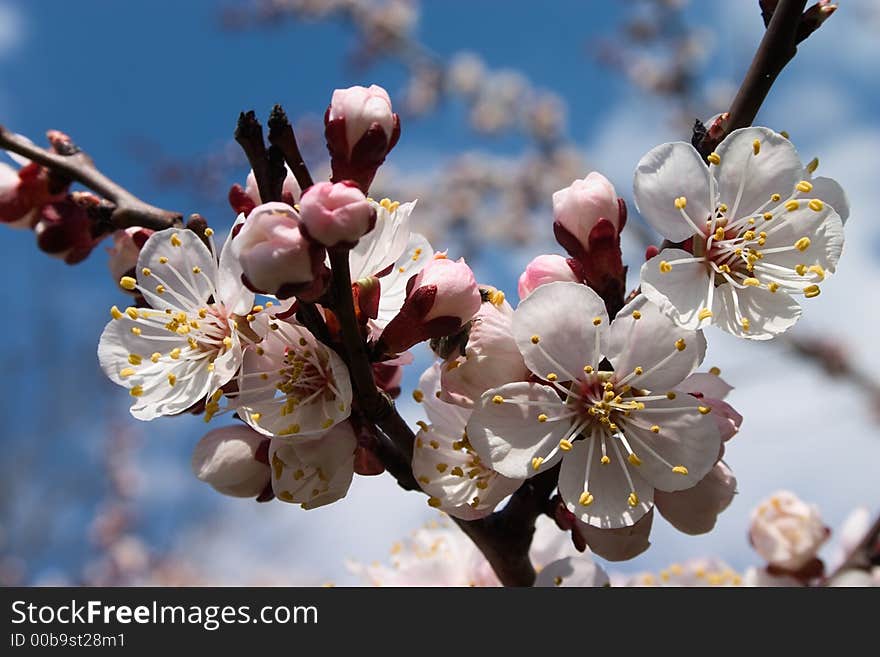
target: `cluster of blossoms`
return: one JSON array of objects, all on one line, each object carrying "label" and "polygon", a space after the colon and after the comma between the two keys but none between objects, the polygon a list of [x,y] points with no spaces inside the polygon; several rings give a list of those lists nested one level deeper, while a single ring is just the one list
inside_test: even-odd
[{"label": "cluster of blossoms", "polygon": [[[530,477],[550,478],[558,493],[553,516],[577,546],[611,560],[629,559],[648,548],[654,508],[683,533],[707,533],[735,494],[736,480],[723,460],[725,445],[738,431],[742,418],[724,399],[731,389],[714,369],[698,373],[707,349],[703,328],[712,323],[737,336],[765,340],[789,328],[801,313],[794,296],[813,297],[839,259],[848,204],[835,181],[813,177],[815,162],[804,167],[788,139],[763,127],[732,132],[704,161],[689,143],[664,144],[647,153],[636,168],[635,200],[644,218],[670,241],[669,248],[649,251],[638,289],[627,297],[620,242],[628,211],[610,181],[596,171],[553,194],[553,234],[568,256],[548,254],[532,260],[519,279],[520,302],[514,310],[501,290],[478,283],[466,264],[436,252],[409,224],[416,203],[377,202],[365,196],[377,170],[399,138],[400,124],[387,93],[376,85],[335,91],[324,118],[332,179],[302,188],[289,170],[279,200],[265,202],[255,175],[229,193],[238,216],[221,248],[215,244],[212,230],[167,229],[147,236],[119,283],[135,300],[125,311],[114,306],[99,345],[100,364],[112,380],[130,391],[133,416],[143,420],[190,411],[210,419],[231,412],[243,422],[209,432],[196,447],[192,466],[197,476],[225,494],[288,501],[313,509],[345,496],[354,475],[382,472],[374,426],[352,390],[340,293],[351,296],[360,346],[372,364],[375,384],[394,396],[411,346],[429,341],[438,359],[423,375],[413,397],[426,411],[413,447],[412,472],[432,506],[467,522],[489,515]],[[755,546],[768,541],[756,531]]]}]

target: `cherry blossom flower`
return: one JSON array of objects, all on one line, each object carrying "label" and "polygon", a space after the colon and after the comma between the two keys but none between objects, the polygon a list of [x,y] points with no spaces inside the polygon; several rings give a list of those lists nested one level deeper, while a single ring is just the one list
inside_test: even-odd
[{"label": "cherry blossom flower", "polygon": [[125,277],[119,283],[127,290],[140,292],[149,308],[110,309],[112,318],[101,335],[98,354],[102,369],[113,382],[128,389],[132,398],[131,414],[142,421],[179,413],[212,395],[232,379],[243,359],[243,345],[259,340],[248,328],[245,317],[252,308],[254,296],[241,285],[241,268],[230,247],[232,239],[227,239],[218,259],[210,227],[206,232],[210,248],[192,231],[171,228],[154,233],[144,244],[138,259],[137,278]]},{"label": "cherry blossom flower", "polygon": [[320,342],[304,327],[290,320],[280,319],[268,309],[248,320],[252,329],[264,339],[245,352],[239,375],[234,380],[238,390],[225,393],[231,407],[255,430],[267,436],[296,438],[322,434],[349,417],[351,412],[352,390],[347,367],[338,355]]},{"label": "cherry blossom flower", "polygon": [[380,296],[374,317],[370,319],[371,327],[379,332],[398,314],[406,298],[407,281],[415,275],[432,259],[434,252],[427,240],[422,235],[412,232],[409,218],[417,202],[399,203],[385,198],[379,202],[368,200],[376,212],[376,220],[374,228],[359,240],[357,245],[349,251],[349,263],[352,283],[364,287],[378,283]]},{"label": "cherry blossom flower", "polygon": [[[366,565],[355,562],[347,562],[348,569],[374,586],[414,586],[497,587],[501,584],[491,567],[473,543],[459,530],[445,520],[428,525],[414,532],[409,540],[396,543],[391,548],[391,566],[378,563]],[[550,577],[541,579],[539,583],[543,585],[585,585],[606,586],[607,578],[598,566],[593,565],[590,553],[577,553],[565,533],[561,532],[549,518],[539,517],[529,555],[540,577],[544,568],[550,568]],[[584,563],[583,568],[569,564],[552,565],[556,562],[567,558]],[[599,570],[592,577],[588,577],[590,564]],[[563,578],[559,583],[557,577]]]},{"label": "cherry blossom flower", "polygon": [[440,399],[470,409],[486,390],[510,382],[527,380],[530,373],[522,358],[512,332],[513,310],[500,290],[483,286],[484,295],[488,299],[482,303],[467,332],[467,341],[463,349],[447,354],[442,367]]},{"label": "cherry blossom flower", "polygon": [[835,270],[843,245],[843,221],[834,203],[846,203],[840,187],[828,179],[812,183],[793,145],[784,137],[766,128],[755,127],[733,131],[708,158],[708,167],[690,143],[674,142],[655,147],[640,160],[635,174],[634,189],[636,203],[644,218],[670,242],[684,242],[683,248],[667,248],[644,264],[641,273],[641,291],[681,326],[693,329],[712,323],[736,336],[760,340],[769,339],[793,326],[802,312],[794,297],[815,298],[826,275]]},{"label": "cherry blossom flower", "polygon": [[523,480],[504,477],[485,465],[469,443],[465,428],[471,411],[440,400],[440,364],[436,363],[420,377],[419,387],[413,393],[414,398],[422,404],[430,424],[420,422],[421,429],[416,437],[412,466],[414,475],[422,488],[430,496],[427,503],[456,517],[469,520],[488,515],[505,498],[519,488]]},{"label": "cherry blossom flower", "polygon": [[758,554],[765,559],[770,566],[793,573],[800,570],[816,557],[819,549],[830,536],[830,530],[825,526],[817,507],[806,503],[789,491],[779,491],[753,509],[749,533],[750,542]]},{"label": "cherry blossom flower", "polygon": [[695,558],[682,563],[674,563],[656,573],[644,572],[629,577],[612,577],[615,586],[641,587],[737,587],[749,585],[745,577],[736,571],[723,561],[713,558]]},{"label": "cherry blossom flower", "polygon": [[192,470],[198,479],[209,484],[220,493],[236,497],[256,497],[262,493],[270,481],[270,472],[266,460],[267,438],[243,425],[239,424],[214,429],[201,438],[195,447],[192,458]]},{"label": "cherry blossom flower", "polygon": [[590,289],[577,283],[557,282],[541,286],[520,304],[513,316],[513,333],[527,366],[541,382],[512,382],[484,393],[467,426],[468,437],[478,454],[500,474],[513,478],[530,476],[562,462],[558,488],[567,506],[581,521],[603,530],[633,525],[651,509],[654,489],[674,492],[695,486],[718,461],[721,439],[710,408],[691,395],[676,393],[673,389],[703,360],[706,342],[700,332],[677,327],[642,295],[623,308],[610,326],[603,301]]},{"label": "cherry blossom flower", "polygon": [[354,456],[357,440],[350,422],[342,422],[318,437],[293,441],[275,438],[271,442],[269,450],[269,461],[272,473],[272,487],[276,497],[285,502],[300,504],[303,509],[309,510],[335,502],[345,496],[352,481],[354,469]]}]

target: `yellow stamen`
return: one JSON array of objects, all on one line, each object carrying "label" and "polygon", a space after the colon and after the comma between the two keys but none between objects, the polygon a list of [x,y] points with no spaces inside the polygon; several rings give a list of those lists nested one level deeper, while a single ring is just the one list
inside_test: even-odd
[{"label": "yellow stamen", "polygon": [[124,289],[130,291],[134,290],[138,284],[134,278],[128,276],[124,276],[119,280],[119,285]]}]

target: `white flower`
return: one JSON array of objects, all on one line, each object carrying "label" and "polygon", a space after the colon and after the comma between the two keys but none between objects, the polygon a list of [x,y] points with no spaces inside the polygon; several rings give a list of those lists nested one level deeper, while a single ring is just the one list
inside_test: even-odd
[{"label": "white flower", "polygon": [[319,437],[294,441],[273,439],[269,449],[269,460],[272,472],[272,486],[276,497],[282,501],[300,504],[303,509],[313,509],[337,501],[346,495],[353,477],[354,465],[354,456],[357,440],[350,422],[342,422]]},{"label": "white flower", "polygon": [[673,491],[694,487],[710,470],[719,458],[720,436],[710,409],[693,396],[672,391],[701,362],[706,348],[702,333],[677,327],[641,295],[623,308],[610,326],[603,301],[590,288],[576,283],[556,282],[539,287],[514,311],[513,332],[527,367],[545,383],[513,382],[485,392],[466,427],[470,441],[480,456],[502,475],[514,478],[531,476],[562,461],[558,489],[567,506],[581,521],[603,530],[633,525],[651,509],[654,489]]},{"label": "white flower", "polygon": [[262,434],[274,437],[295,437],[320,435],[349,417],[351,412],[352,390],[347,367],[336,353],[321,343],[304,327],[289,320],[278,319],[267,310],[254,317],[250,325],[257,334],[265,336],[260,343],[246,351],[239,375],[235,379],[239,391],[226,393],[231,405],[248,424]]},{"label": "white flower", "polygon": [[236,497],[256,497],[264,491],[270,480],[265,450],[262,455],[262,461],[257,457],[262,445],[266,438],[242,424],[213,429],[200,439],[194,450],[191,463],[193,472],[198,479],[207,483],[220,493]]},{"label": "white flower", "polygon": [[[446,521],[433,523],[413,533],[410,540],[396,543],[391,549],[391,567],[378,563],[367,566],[352,561],[347,564],[350,571],[361,576],[373,586],[454,586],[497,587],[502,585],[481,553],[466,535]],[[577,554],[566,533],[560,531],[552,520],[542,516],[537,519],[535,534],[529,554],[540,576],[545,567],[551,569],[550,585],[603,586],[608,582],[600,567],[593,565],[590,553]],[[567,558],[579,561],[582,565],[554,564]],[[535,585],[548,585],[544,577]],[[590,578],[591,566],[596,569]],[[557,584],[556,577],[563,578]],[[579,576],[570,578],[571,573]]]},{"label": "white flower", "polygon": [[802,312],[794,296],[815,297],[826,274],[834,271],[843,246],[843,224],[837,204],[847,204],[837,183],[824,178],[811,183],[792,143],[770,129],[755,127],[733,131],[709,157],[708,167],[690,144],[678,142],[664,144],[650,151],[640,160],[634,179],[635,200],[642,215],[655,229],[672,242],[690,241],[685,248],[668,248],[644,264],[641,271],[642,291],[681,326],[693,329],[711,322],[735,336],[766,340],[792,327]]},{"label": "white flower", "polygon": [[519,488],[523,480],[504,477],[485,465],[470,445],[465,429],[471,411],[438,399],[440,389],[440,364],[436,363],[422,374],[418,388],[412,395],[423,405],[430,424],[420,423],[421,429],[416,438],[412,464],[413,473],[423,490],[430,496],[427,504],[441,509],[453,516],[468,520],[488,515],[505,498]]},{"label": "white flower", "polygon": [[621,582],[621,586],[640,587],[736,587],[748,585],[743,576],[738,573],[723,561],[713,558],[695,558],[682,563],[674,563],[657,573],[643,572],[625,579]]},{"label": "white flower", "polygon": [[138,258],[137,279],[125,277],[119,282],[125,289],[138,291],[149,304],[148,308],[128,308],[124,313],[115,306],[111,309],[112,318],[101,335],[98,351],[101,366],[107,376],[118,385],[128,388],[133,399],[131,413],[140,420],[181,413],[207,397],[231,380],[242,361],[242,341],[249,344],[252,334],[239,330],[247,326],[244,317],[252,307],[254,295],[242,286],[240,265],[231,252],[231,239],[227,239],[218,260],[209,228],[210,250],[193,231],[171,228],[153,234],[145,243]]},{"label": "white flower", "polygon": [[361,238],[349,254],[350,271],[352,283],[375,277],[379,280],[381,291],[377,316],[372,322],[374,328],[383,329],[398,313],[406,298],[406,288],[408,280],[420,271],[431,259],[434,252],[426,238],[410,229],[410,216],[417,202],[401,203],[383,199],[377,203],[371,199],[370,203],[376,210],[376,222],[374,228]]},{"label": "white flower", "polygon": [[782,570],[796,572],[815,558],[819,549],[829,537],[830,532],[823,522],[817,507],[807,504],[789,491],[779,491],[757,506],[752,513],[749,536],[752,545],[758,554],[766,560],[768,564]]}]

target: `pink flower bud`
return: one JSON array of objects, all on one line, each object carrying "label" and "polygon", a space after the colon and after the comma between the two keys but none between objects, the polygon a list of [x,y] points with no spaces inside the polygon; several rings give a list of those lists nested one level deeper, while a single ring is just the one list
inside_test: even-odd
[{"label": "pink flower bud", "polygon": [[192,456],[192,470],[197,478],[209,484],[219,492],[226,495],[237,497],[258,497],[270,483],[270,471],[265,456],[259,453],[268,447],[268,439],[242,424],[215,429],[209,432],[197,443]]},{"label": "pink flower bud", "polygon": [[50,193],[48,171],[34,163],[27,164],[17,171],[8,164],[0,163],[0,222],[14,228],[32,228],[39,220],[42,207],[51,200],[60,200],[64,194],[54,195]]},{"label": "pink flower bud", "polygon": [[276,294],[283,299],[293,295],[310,297],[319,293],[318,289],[327,281],[323,247],[308,239],[300,230],[299,216],[291,206],[278,202],[270,202],[256,207],[248,216],[234,240],[234,244],[243,272],[243,280],[249,289],[256,292]]},{"label": "pink flower bud", "polygon": [[441,254],[434,257],[418,274],[411,278],[407,286],[407,297],[399,313],[388,324],[382,334],[381,341],[390,352],[400,352],[417,343],[432,338],[444,337],[455,333],[479,311],[481,303],[481,296],[473,272],[462,259],[453,262]]},{"label": "pink flower bud", "polygon": [[817,508],[804,502],[792,493],[787,491],[779,491],[753,510],[749,533],[749,537],[753,547],[770,565],[785,571],[797,572],[815,558],[819,549],[827,539],[830,533],[824,524]]},{"label": "pink flower bud", "polygon": [[331,157],[332,181],[336,182],[348,179],[354,180],[366,194],[377,169],[398,140],[400,132],[399,116],[393,112],[389,95],[381,86],[373,85],[368,88],[358,86],[335,90],[325,116],[325,134]]},{"label": "pink flower bud", "polygon": [[106,248],[109,255],[108,264],[114,281],[118,281],[124,276],[129,275],[135,278],[134,272],[141,249],[149,237],[154,231],[150,229],[135,226],[122,230],[117,230],[113,235],[113,246]]},{"label": "pink flower bud", "polygon": [[[100,238],[93,233],[93,223],[84,205],[75,201],[71,197],[60,201],[44,206],[41,211],[40,218],[34,228],[38,247],[43,251],[54,257],[64,260],[68,264],[77,264],[88,256]],[[79,193],[85,203],[90,200],[97,203],[98,199],[91,194]]]},{"label": "pink flower bud", "polygon": [[560,281],[580,282],[565,258],[558,255],[540,255],[531,261],[519,278],[518,289],[519,296],[521,300],[528,296],[535,289],[543,284]]},{"label": "pink flower bud", "polygon": [[323,182],[315,184],[303,194],[300,204],[300,215],[303,226],[311,238],[327,247],[344,246],[349,248],[354,246],[363,235],[372,230],[376,220],[376,211],[356,185],[347,181],[340,183]]},{"label": "pink flower bud", "polygon": [[622,228],[620,218],[621,213],[614,187],[605,177],[597,172],[592,172],[584,180],[576,180],[568,187],[554,193],[552,197],[554,220],[574,238],[585,252],[589,250],[590,234],[599,221],[604,218],[611,223],[617,232]]}]

